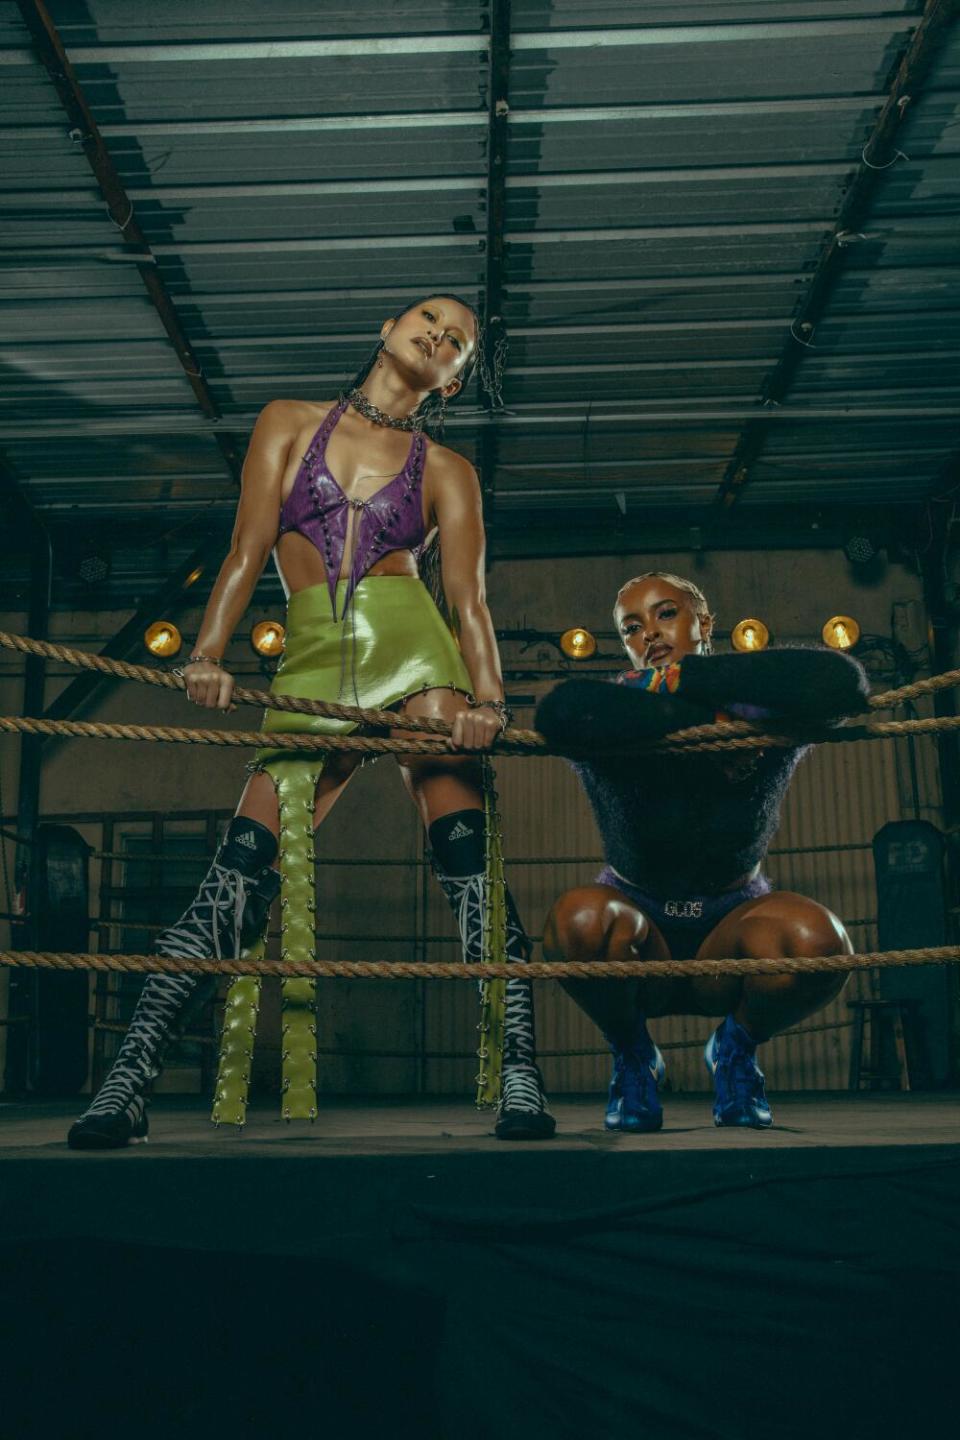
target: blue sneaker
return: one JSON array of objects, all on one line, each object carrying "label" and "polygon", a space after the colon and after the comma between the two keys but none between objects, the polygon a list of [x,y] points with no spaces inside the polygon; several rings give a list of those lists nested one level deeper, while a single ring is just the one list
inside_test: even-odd
[{"label": "blue sneaker", "polygon": [[650,1047],[639,1049],[632,1047],[625,1051],[614,1051],[614,1067],[604,1119],[606,1129],[637,1133],[658,1131],[662,1128],[663,1114],[657,1091],[665,1076],[665,1064],[659,1049],[650,1041]]},{"label": "blue sneaker", "polygon": [[714,1124],[719,1127],[742,1127],[765,1128],[772,1125],[773,1117],[765,1095],[764,1076],[756,1061],[754,1049],[742,1027],[729,1016],[708,1039],[704,1054],[706,1065],[714,1080],[715,1100],[713,1110]]}]

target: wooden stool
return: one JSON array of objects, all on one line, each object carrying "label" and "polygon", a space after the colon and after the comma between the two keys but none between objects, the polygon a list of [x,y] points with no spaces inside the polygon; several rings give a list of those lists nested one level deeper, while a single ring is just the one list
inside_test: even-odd
[{"label": "wooden stool", "polygon": [[[911,1091],[910,1062],[913,1058],[913,1011],[918,1002],[914,999],[882,1000],[854,1000],[847,1007],[855,1012],[853,1041],[851,1047],[849,1081],[849,1090],[860,1091],[865,1080],[870,1088],[874,1082],[887,1083],[902,1091]],[[897,1068],[882,1068],[882,1040],[885,1027],[887,1034],[892,1036]],[[870,1068],[864,1068],[863,1056],[865,1027],[868,1016],[870,1021]]]}]

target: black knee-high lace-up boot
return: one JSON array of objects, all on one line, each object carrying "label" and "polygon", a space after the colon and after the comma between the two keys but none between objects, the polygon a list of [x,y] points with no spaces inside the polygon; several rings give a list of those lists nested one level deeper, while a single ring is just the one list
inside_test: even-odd
[{"label": "black knee-high lace-up boot", "polygon": [[[533,990],[529,980],[509,979],[506,988],[502,1091],[494,1133],[501,1139],[545,1139],[553,1136],[556,1126],[547,1104],[536,1056]],[[430,825],[429,836],[437,878],[458,922],[465,962],[476,963],[482,961],[484,918],[488,903],[485,857],[485,816],[481,809],[467,809],[443,817]],[[507,914],[506,948],[509,961],[528,963],[532,948],[508,888],[505,895]]]},{"label": "black knee-high lace-up boot", "polygon": [[[216,977],[208,976],[149,974],[112,1068],[91,1105],[69,1130],[68,1145],[76,1149],[113,1149],[146,1138],[148,1129],[146,1089],[160,1073],[168,1046],[185,1028],[190,1018],[216,988]],[[154,953],[175,958],[232,959],[259,940],[265,930],[271,906],[279,891],[280,874],[269,867],[277,852],[276,839],[268,828],[244,816],[232,820],[217,854],[193,901],[180,919],[156,938]]]}]

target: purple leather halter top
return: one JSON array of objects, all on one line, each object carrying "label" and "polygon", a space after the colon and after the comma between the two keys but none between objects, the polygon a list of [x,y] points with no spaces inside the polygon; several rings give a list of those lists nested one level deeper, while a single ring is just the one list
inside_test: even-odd
[{"label": "purple leather halter top", "polygon": [[[409,549],[419,559],[426,533],[422,511],[422,483],[426,444],[423,434],[415,431],[403,469],[365,501],[347,497],[327,465],[326,452],[330,435],[348,406],[343,400],[328,413],[306,450],[289,495],[281,507],[278,537],[293,530],[305,536],[319,552],[325,565],[334,619],[345,617],[357,585],[375,562],[391,551]],[[337,617],[337,585],[343,563],[351,510],[355,512],[352,556],[341,617]]]}]

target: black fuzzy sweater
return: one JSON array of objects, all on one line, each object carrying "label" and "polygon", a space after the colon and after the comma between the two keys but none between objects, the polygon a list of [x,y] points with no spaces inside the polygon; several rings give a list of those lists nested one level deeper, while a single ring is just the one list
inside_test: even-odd
[{"label": "black fuzzy sweater", "polygon": [[[809,746],[682,756],[643,754],[577,761],[573,764],[590,800],[601,835],[606,860],[621,875],[659,898],[720,893],[761,863],[778,826],[783,799],[797,765]],[[848,656],[833,651],[797,649],[728,656],[688,656],[681,662],[679,683],[675,694],[632,688],[629,675],[621,686],[589,681],[568,681],[545,697],[537,711],[537,726],[552,742],[578,748],[652,738],[682,726],[710,721],[718,711],[783,717],[784,721],[821,723],[864,710],[869,691],[862,667]]]}]

